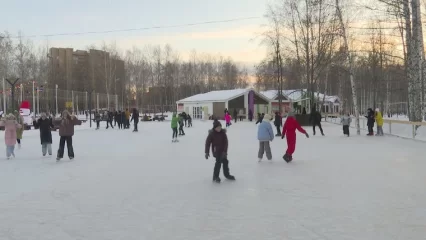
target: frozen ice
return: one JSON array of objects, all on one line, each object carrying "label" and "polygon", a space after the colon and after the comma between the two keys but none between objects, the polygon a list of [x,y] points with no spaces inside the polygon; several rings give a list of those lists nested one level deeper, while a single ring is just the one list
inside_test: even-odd
[{"label": "frozen ice", "polygon": [[[297,146],[293,162],[288,164],[281,159],[286,147],[286,141],[276,137],[271,145],[274,160],[258,162],[257,126],[252,122],[236,122],[228,129],[230,169],[237,181],[223,181],[219,184],[212,183],[213,159],[204,160],[204,141],[212,122],[193,121],[194,128],[185,128],[186,136],[180,138],[180,143],[172,143],[172,132],[169,122],[140,122],[138,134],[129,130],[105,129],[105,122],[97,132],[86,124],[77,128],[73,139],[76,158],[70,162],[66,157],[57,164],[54,157],[42,157],[38,130],[25,131],[21,149],[16,151],[16,158],[11,161],[0,155],[0,239],[11,240],[19,239],[32,240],[113,240],[168,239],[172,240],[205,239],[278,239],[357,240],[424,239],[426,235],[426,178],[425,143],[388,136],[376,137],[356,136],[352,128],[350,138],[343,136],[341,126],[329,123],[323,123],[326,136],[312,136],[312,129],[307,129],[312,138],[307,139],[301,134],[297,135]],[[55,131],[53,148],[57,150],[59,139]]]}]

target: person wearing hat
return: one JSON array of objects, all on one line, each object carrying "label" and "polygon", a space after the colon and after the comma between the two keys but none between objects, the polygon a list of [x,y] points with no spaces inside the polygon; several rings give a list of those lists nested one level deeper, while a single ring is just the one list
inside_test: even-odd
[{"label": "person wearing hat", "polygon": [[221,165],[223,165],[223,172],[225,177],[229,180],[235,180],[234,176],[230,175],[229,162],[227,158],[228,146],[228,139],[226,133],[226,129],[222,129],[222,124],[218,121],[213,123],[213,129],[209,130],[209,133],[205,145],[205,158],[207,159],[209,158],[210,146],[212,151],[213,157],[215,157],[216,161],[214,168],[213,177],[213,181],[217,183],[221,182],[219,175],[220,173]]},{"label": "person wearing hat", "polygon": [[22,128],[22,125],[18,124],[14,115],[10,113],[10,114],[6,115],[6,117],[0,121],[0,126],[1,126],[5,128],[5,135],[4,133],[6,148],[6,156],[8,160],[11,156],[15,157],[14,151],[17,139],[17,129]]},{"label": "person wearing hat", "polygon": [[66,143],[67,145],[68,155],[71,160],[74,158],[74,151],[72,143],[72,138],[74,134],[74,126],[77,125],[81,125],[81,121],[77,119],[74,115],[71,116],[69,112],[65,109],[62,113],[62,116],[60,120],[55,120],[55,125],[59,125],[59,132],[60,140],[59,147],[56,160],[58,161],[62,159],[64,154],[65,144]]},{"label": "person wearing hat", "polygon": [[52,136],[51,131],[54,127],[52,121],[52,119],[47,117],[46,113],[41,113],[40,115],[41,117],[36,121],[33,117],[33,126],[40,131],[40,137],[42,148],[42,153],[44,157],[48,151],[48,155],[52,155],[52,146],[51,148],[52,140]]},{"label": "person wearing hat", "polygon": [[384,123],[382,115],[379,108],[376,108],[375,111],[375,120],[377,124],[377,131],[376,136],[382,136],[384,135],[383,130],[383,123]]},{"label": "person wearing hat", "polygon": [[15,110],[14,113],[15,118],[18,124],[19,124],[23,127],[17,129],[17,137],[18,147],[20,150],[21,146],[21,141],[23,136],[24,126],[24,119],[20,113],[18,112],[20,111]]},{"label": "person wearing hat", "polygon": [[372,108],[368,108],[367,115],[368,116],[364,116],[367,118],[367,122],[368,132],[367,136],[374,136],[374,131],[373,131],[375,119],[374,114],[374,110],[373,112]]},{"label": "person wearing hat", "polygon": [[269,114],[265,114],[262,122],[259,124],[257,137],[259,141],[258,161],[261,162],[264,153],[266,150],[266,156],[268,160],[272,160],[272,155],[270,146],[270,142],[272,142],[274,138],[274,133],[272,127],[270,123],[271,117]]},{"label": "person wearing hat", "polygon": [[[316,133],[316,126],[318,126],[323,137],[324,135],[324,133],[321,125],[321,121],[322,117],[319,111],[318,112],[314,106],[311,111],[310,118],[310,122],[312,123],[313,129],[313,135],[317,134]],[[306,115],[306,111],[305,109],[305,113]]]},{"label": "person wearing hat", "polygon": [[177,135],[178,137],[178,124],[179,118],[178,118],[176,113],[173,113],[171,122],[171,126],[173,133],[172,138],[172,142],[178,142]]},{"label": "person wearing hat", "polygon": [[293,158],[292,157],[296,147],[296,129],[300,132],[304,134],[308,138],[310,137],[309,136],[307,132],[303,129],[297,121],[292,112],[290,112],[287,117],[286,121],[284,124],[282,135],[282,140],[287,134],[287,145],[288,147],[286,152],[283,158],[287,163],[291,162]]}]

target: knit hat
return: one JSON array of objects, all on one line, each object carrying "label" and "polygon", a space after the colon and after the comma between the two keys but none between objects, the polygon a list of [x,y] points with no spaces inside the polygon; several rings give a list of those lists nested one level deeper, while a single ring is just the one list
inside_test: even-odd
[{"label": "knit hat", "polygon": [[263,119],[267,121],[273,120],[272,119],[272,118],[269,114],[265,114]]},{"label": "knit hat", "polygon": [[222,126],[220,122],[218,121],[214,121],[213,124],[213,129],[217,128],[218,126]]}]

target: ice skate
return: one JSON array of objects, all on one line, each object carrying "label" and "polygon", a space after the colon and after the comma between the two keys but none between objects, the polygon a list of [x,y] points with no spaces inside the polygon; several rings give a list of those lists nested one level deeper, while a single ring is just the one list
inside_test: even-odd
[{"label": "ice skate", "polygon": [[62,159],[58,157],[56,159],[57,163],[58,162]]},{"label": "ice skate", "polygon": [[43,153],[43,157],[46,156],[46,153]]},{"label": "ice skate", "polygon": [[70,160],[73,160],[75,158],[73,157],[69,157]]},{"label": "ice skate", "polygon": [[176,137],[175,142],[179,142],[179,141]]},{"label": "ice skate", "polygon": [[234,176],[232,175],[227,175],[229,176],[224,177],[229,180],[234,180],[232,181],[236,180]]},{"label": "ice skate", "polygon": [[213,182],[220,183],[221,181],[222,180],[218,177],[213,177]]},{"label": "ice skate", "polygon": [[287,163],[291,161],[289,156],[286,154],[283,156],[283,158]]},{"label": "ice skate", "polygon": [[262,158],[258,158],[258,162],[261,162],[262,160]]},{"label": "ice skate", "polygon": [[324,135],[326,134],[322,133],[321,132],[322,136],[326,136]]},{"label": "ice skate", "polygon": [[10,157],[5,158],[8,160],[10,160]]}]

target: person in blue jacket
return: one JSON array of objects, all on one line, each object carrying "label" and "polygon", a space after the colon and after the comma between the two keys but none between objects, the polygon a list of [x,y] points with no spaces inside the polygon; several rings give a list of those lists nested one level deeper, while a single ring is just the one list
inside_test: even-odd
[{"label": "person in blue jacket", "polygon": [[272,118],[269,114],[265,114],[262,121],[259,125],[258,128],[258,132],[257,136],[259,141],[259,147],[258,158],[259,162],[262,160],[264,152],[266,151],[266,156],[268,160],[272,160],[272,155],[270,146],[270,142],[274,139],[274,134],[272,126],[270,122]]}]

